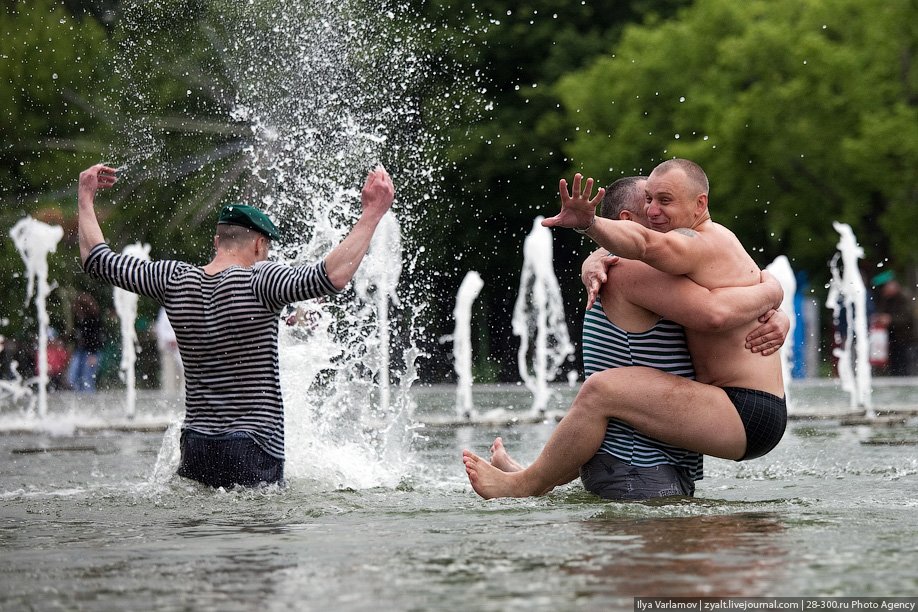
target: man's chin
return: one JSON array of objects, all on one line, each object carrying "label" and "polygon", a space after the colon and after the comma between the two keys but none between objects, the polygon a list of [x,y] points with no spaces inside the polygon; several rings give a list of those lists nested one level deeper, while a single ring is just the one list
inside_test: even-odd
[{"label": "man's chin", "polygon": [[650,223],[650,227],[655,231],[665,233],[671,229],[669,223],[664,223],[658,224]]}]

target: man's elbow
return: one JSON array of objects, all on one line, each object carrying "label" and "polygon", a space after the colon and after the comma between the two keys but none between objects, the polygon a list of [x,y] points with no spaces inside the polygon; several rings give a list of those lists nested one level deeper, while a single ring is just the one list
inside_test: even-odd
[{"label": "man's elbow", "polygon": [[728,311],[724,308],[712,305],[704,309],[701,313],[697,325],[698,331],[711,332],[721,332],[728,328],[730,320]]}]

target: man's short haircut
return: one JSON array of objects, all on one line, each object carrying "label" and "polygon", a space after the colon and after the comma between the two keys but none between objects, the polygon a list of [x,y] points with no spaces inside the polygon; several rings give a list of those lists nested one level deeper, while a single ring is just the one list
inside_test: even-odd
[{"label": "man's short haircut", "polygon": [[640,215],[644,200],[644,190],[638,187],[641,181],[647,180],[645,176],[634,176],[618,179],[608,186],[600,206],[600,216],[609,219],[619,219],[622,212],[627,210],[634,215]]},{"label": "man's short haircut", "polygon": [[220,246],[227,247],[238,247],[249,243],[257,239],[261,234],[245,227],[239,225],[221,224],[216,225],[216,235],[219,240]]},{"label": "man's short haircut", "polygon": [[680,169],[685,173],[689,180],[693,182],[700,191],[698,192],[708,194],[710,186],[708,178],[701,166],[696,163],[686,159],[674,158],[660,163],[653,171],[663,173],[676,168]]}]

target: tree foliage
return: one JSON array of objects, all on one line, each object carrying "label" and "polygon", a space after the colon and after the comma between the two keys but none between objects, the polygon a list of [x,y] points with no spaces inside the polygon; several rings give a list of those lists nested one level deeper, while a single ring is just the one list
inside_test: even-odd
[{"label": "tree foliage", "polygon": [[566,149],[576,164],[603,180],[639,171],[646,172],[662,159],[677,156],[696,160],[707,170],[712,182],[712,214],[736,232],[763,265],[779,254],[789,255],[795,267],[809,270],[816,278],[828,276],[825,263],[833,255],[838,237],[830,224],[834,220],[850,223],[873,264],[889,258],[901,268],[918,260],[913,228],[918,226],[918,67],[916,63],[918,7],[914,2],[862,2],[858,0],[733,2],[729,0],[699,0],[669,22],[630,27],[618,44],[583,70],[562,79],[557,88],[567,114],[580,128]]}]

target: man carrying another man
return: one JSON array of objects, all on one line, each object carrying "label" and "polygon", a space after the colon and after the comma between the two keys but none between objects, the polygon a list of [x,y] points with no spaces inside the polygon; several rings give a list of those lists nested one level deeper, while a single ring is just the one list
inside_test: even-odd
[{"label": "man carrying another man", "polygon": [[[687,339],[698,382],[649,367],[634,366],[605,369],[589,377],[536,461],[526,469],[506,473],[467,450],[462,457],[473,489],[484,497],[540,495],[566,480],[593,457],[602,444],[608,419],[619,419],[650,438],[699,453],[739,460],[762,456],[779,443],[787,423],[779,356],[775,353],[762,356],[746,349],[747,337],[757,324],[749,317],[749,323],[731,327],[725,319],[707,330],[687,330]],[[562,211],[542,224],[549,226],[574,227],[616,255],[650,264],[660,273],[683,276],[710,290],[758,285],[763,275],[731,231],[711,221],[708,211],[708,182],[703,170],[691,161],[675,159],[660,164],[649,176],[646,187],[646,211],[651,230],[637,223],[595,218],[595,208],[605,191],[592,198],[593,181],[589,178],[581,191],[581,175],[574,178],[572,195],[563,179],[561,183]],[[628,283],[665,304],[682,301],[658,288],[661,280],[626,278],[614,281]],[[632,314],[633,320],[652,324],[663,307],[649,301]]]},{"label": "man carrying another man", "polygon": [[[598,249],[584,264],[583,279],[589,294],[583,329],[583,363],[586,377],[609,368],[642,365],[691,379],[695,377],[683,327],[712,331],[749,322],[780,300],[783,292],[775,279],[767,275],[765,282],[748,287],[724,288],[708,291],[685,277],[662,273],[642,262],[609,257],[605,249]],[[585,489],[607,499],[635,500],[674,495],[692,496],[694,492],[694,482],[702,478],[702,454],[660,442],[641,433],[623,421],[610,418],[600,450],[579,470]],[[628,177],[616,181],[605,190],[600,209],[602,218],[636,221],[646,227],[649,223],[645,211],[645,177]],[[747,339],[751,350],[768,355],[779,348],[789,327],[789,318],[782,312],[769,311],[763,318],[768,320],[752,331]],[[491,464],[505,471],[517,471],[524,468],[511,458],[498,437],[491,448]],[[606,283],[606,269],[610,264],[611,281]]]}]

